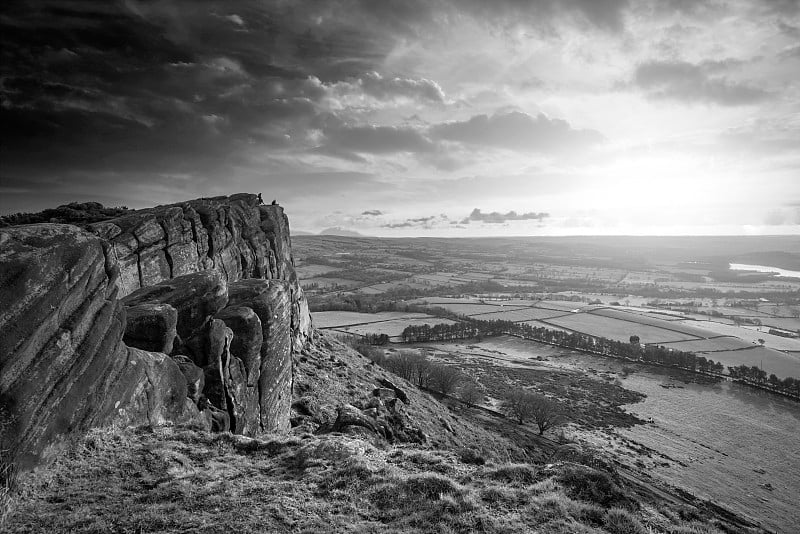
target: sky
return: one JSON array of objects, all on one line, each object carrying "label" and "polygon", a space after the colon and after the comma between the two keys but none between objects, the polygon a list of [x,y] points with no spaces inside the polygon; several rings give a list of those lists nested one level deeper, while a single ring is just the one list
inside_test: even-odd
[{"label": "sky", "polygon": [[137,208],[238,192],[260,193],[284,206],[293,230],[314,232],[337,227],[374,236],[800,234],[800,0],[518,0],[146,1],[4,1],[0,17],[0,213],[35,211],[78,200]]}]

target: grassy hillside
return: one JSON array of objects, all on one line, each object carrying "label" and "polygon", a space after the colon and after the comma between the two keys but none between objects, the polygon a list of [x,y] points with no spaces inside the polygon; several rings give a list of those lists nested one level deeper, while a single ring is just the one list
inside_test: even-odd
[{"label": "grassy hillside", "polygon": [[[256,440],[226,433],[214,434],[178,427],[96,429],[47,467],[22,477],[2,532],[324,532],[385,533],[397,532],[590,533],[634,534],[651,532],[683,534],[753,532],[735,518],[721,516],[708,508],[688,506],[687,499],[647,487],[592,455],[566,446],[547,445],[512,422],[471,417],[468,409],[456,412],[331,338],[322,337],[295,362],[293,430],[289,435],[264,436]],[[368,410],[375,404],[373,390],[388,379],[408,397],[385,419],[393,425],[390,440],[356,426],[334,433],[343,405]]]},{"label": "grassy hillside", "polygon": [[362,439],[336,434],[323,435],[275,436],[259,441],[226,434],[212,434],[177,428],[94,430],[80,446],[48,468],[28,478],[6,527],[6,532],[387,532],[420,532],[573,533],[578,532],[643,533],[647,532],[702,533],[728,532],[724,525],[702,521],[693,509],[638,503],[611,473],[568,462],[542,465],[490,461],[480,466],[481,458],[462,456],[453,451],[405,445],[376,446]]}]

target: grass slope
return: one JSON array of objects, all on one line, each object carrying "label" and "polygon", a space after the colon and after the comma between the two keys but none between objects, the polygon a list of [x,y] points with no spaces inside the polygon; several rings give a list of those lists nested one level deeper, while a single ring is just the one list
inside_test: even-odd
[{"label": "grass slope", "polygon": [[[22,477],[0,532],[166,532],[421,533],[631,533],[709,534],[757,532],[686,504],[672,495],[642,492],[641,484],[587,453],[547,446],[535,437],[518,434],[524,427],[494,417],[491,424],[481,424],[481,419],[454,415],[454,411],[330,337],[320,336],[295,360],[293,430],[289,435],[270,435],[255,439],[176,427],[98,428],[49,465]],[[364,406],[380,380],[390,380],[405,391],[409,402],[401,409],[406,422],[426,435],[423,443],[386,442],[374,435],[327,433],[340,405]]]},{"label": "grass slope", "polygon": [[171,427],[93,430],[81,445],[49,467],[28,477],[4,531],[19,533],[56,532],[226,532],[369,533],[423,532],[558,533],[716,533],[729,531],[702,520],[691,509],[671,509],[636,503],[611,474],[577,464],[480,463],[479,457],[463,457],[450,450],[426,449],[405,445],[377,447],[361,439],[337,434],[321,435],[273,436],[258,440]]}]

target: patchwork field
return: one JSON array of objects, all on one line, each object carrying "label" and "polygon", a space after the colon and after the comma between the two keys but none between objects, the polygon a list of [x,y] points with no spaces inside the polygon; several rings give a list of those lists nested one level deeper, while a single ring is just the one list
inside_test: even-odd
[{"label": "patchwork field", "polygon": [[334,286],[338,286],[344,288],[355,288],[362,284],[361,283],[353,280],[341,278],[315,277],[302,280],[302,285],[307,286],[311,284],[315,284],[320,288],[329,288]]},{"label": "patchwork field", "polygon": [[702,326],[703,323],[711,321],[720,323],[724,324],[733,325],[737,324],[734,320],[724,317],[705,315],[707,314],[685,312],[680,316],[676,316],[675,320],[686,319],[691,319],[697,321],[699,326]]},{"label": "patchwork field", "polygon": [[430,321],[438,321],[438,318],[426,314],[420,313],[390,312],[366,313],[343,311],[325,311],[323,312],[315,312],[312,314],[315,327],[323,329],[362,324],[379,323],[389,321],[406,319],[410,320],[423,319]]},{"label": "patchwork field", "polygon": [[666,343],[662,344],[666,347],[678,350],[692,352],[701,352],[706,353],[720,351],[728,351],[753,348],[755,345],[738,338],[725,336],[726,337],[717,337],[709,339],[703,339]]},{"label": "patchwork field", "polygon": [[686,326],[686,322],[678,322],[681,318],[677,317],[670,320],[662,319],[641,313],[605,308],[591,311],[590,313],[594,315],[598,315],[625,321],[638,323],[668,330],[673,330],[699,337],[707,337],[704,332],[693,327]]},{"label": "patchwork field", "polygon": [[545,320],[544,322],[569,329],[573,331],[595,336],[600,336],[623,341],[627,341],[631,335],[637,335],[642,343],[662,343],[670,341],[679,341],[699,338],[697,336],[683,332],[673,331],[648,325],[606,317],[592,313],[577,313]]},{"label": "patchwork field", "polygon": [[338,267],[323,265],[309,264],[306,264],[296,267],[297,274],[300,279],[304,280],[322,275],[339,270]]},{"label": "patchwork field", "polygon": [[557,310],[569,312],[576,310],[581,310],[585,308],[594,308],[596,306],[581,302],[549,300],[542,300],[537,303],[536,307],[544,309]]},{"label": "patchwork field", "polygon": [[782,318],[771,317],[767,318],[761,319],[762,324],[765,326],[769,326],[783,329],[791,331],[800,331],[800,318]]},{"label": "patchwork field", "polygon": [[[800,339],[794,338],[786,338],[769,334],[766,327],[761,327],[761,331],[755,328],[737,326],[718,323],[711,321],[696,325],[709,332],[705,337],[720,336],[732,336],[737,337],[751,343],[759,343],[758,339],[764,339],[767,347],[783,351],[800,350]],[[680,321],[688,326],[692,324],[688,321]]]},{"label": "patchwork field", "polygon": [[540,321],[534,320],[529,321],[523,321],[522,324],[527,324],[533,327],[540,328],[544,328],[557,331],[570,332],[570,330],[566,328],[561,327],[551,324]]},{"label": "patchwork field", "polygon": [[430,301],[429,305],[433,307],[440,307],[461,315],[474,316],[490,313],[501,313],[510,309],[523,309],[525,308],[514,306],[505,306],[493,304],[463,303],[454,303],[448,302]]},{"label": "patchwork field", "polygon": [[385,334],[389,336],[391,341],[399,341],[403,330],[409,326],[419,326],[427,324],[431,326],[438,324],[454,324],[455,321],[428,316],[417,318],[408,318],[384,321],[380,321],[356,325],[335,327],[330,329],[335,331],[361,335],[374,334]]},{"label": "patchwork field", "polygon": [[779,378],[800,376],[800,357],[780,351],[758,346],[750,349],[708,353],[708,357],[720,362],[727,366],[747,365],[760,367],[768,374],[776,374]]},{"label": "patchwork field", "polygon": [[800,312],[800,306],[796,306],[780,305],[772,303],[763,303],[758,305],[758,311],[771,316],[784,317],[793,317]]},{"label": "patchwork field", "polygon": [[545,319],[557,317],[565,315],[565,311],[536,308],[517,308],[519,309],[504,310],[471,315],[472,318],[482,320],[503,320],[515,322],[520,322]]}]

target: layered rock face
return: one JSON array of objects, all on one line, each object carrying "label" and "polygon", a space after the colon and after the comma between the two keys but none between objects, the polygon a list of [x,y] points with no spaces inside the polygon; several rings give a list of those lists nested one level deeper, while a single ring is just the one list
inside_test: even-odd
[{"label": "layered rock face", "polygon": [[137,211],[115,220],[92,224],[84,229],[69,225],[42,224],[13,227],[0,232],[0,447],[22,466],[34,464],[53,445],[94,425],[183,422],[250,435],[288,429],[292,381],[292,353],[307,344],[311,331],[310,314],[294,272],[287,219],[279,206],[262,206],[256,196],[241,194]]}]

